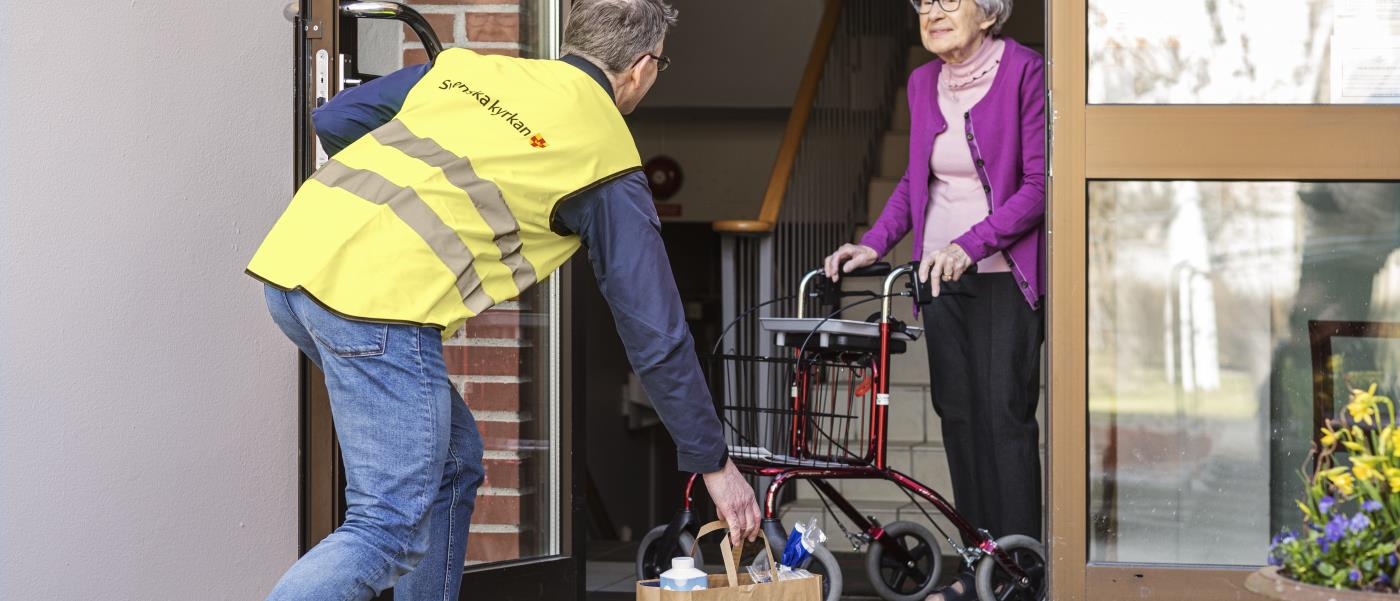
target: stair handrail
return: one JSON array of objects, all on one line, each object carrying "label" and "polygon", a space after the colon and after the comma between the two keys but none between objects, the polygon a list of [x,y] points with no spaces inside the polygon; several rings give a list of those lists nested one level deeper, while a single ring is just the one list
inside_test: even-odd
[{"label": "stair handrail", "polygon": [[822,18],[813,42],[793,106],[788,118],[783,138],[757,218],[752,220],[718,220],[711,225],[716,232],[735,234],[755,234],[771,232],[777,223],[798,154],[817,95],[833,38],[839,22],[844,0],[825,0]]}]

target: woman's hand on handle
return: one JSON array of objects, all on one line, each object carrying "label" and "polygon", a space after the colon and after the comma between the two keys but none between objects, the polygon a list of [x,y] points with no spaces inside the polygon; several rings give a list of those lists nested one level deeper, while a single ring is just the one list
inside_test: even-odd
[{"label": "woman's hand on handle", "polygon": [[728,460],[719,471],[703,474],[704,481],[711,498],[715,503],[719,519],[725,521],[729,525],[728,535],[731,544],[736,546],[745,540],[750,541],[756,540],[759,534],[761,516],[754,492],[747,481],[737,469],[732,460]]},{"label": "woman's hand on handle", "polygon": [[[940,282],[957,281],[966,270],[972,266],[972,261],[965,251],[958,245],[954,243],[949,245],[942,249],[926,255],[921,259],[918,271],[920,282],[929,281],[932,295],[937,298],[940,292]],[[934,276],[931,282],[929,276]]]},{"label": "woman's hand on handle", "polygon": [[848,273],[856,269],[873,264],[879,259],[878,253],[873,249],[867,246],[848,243],[844,244],[824,260],[823,269],[826,276],[834,282],[839,281],[840,273]]}]

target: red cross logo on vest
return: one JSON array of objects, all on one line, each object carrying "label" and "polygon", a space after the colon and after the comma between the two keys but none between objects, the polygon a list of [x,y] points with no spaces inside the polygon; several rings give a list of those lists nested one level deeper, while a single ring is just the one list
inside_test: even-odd
[{"label": "red cross logo on vest", "polygon": [[535,148],[543,148],[547,147],[547,142],[542,136],[538,135],[533,135],[530,139],[531,146]]}]

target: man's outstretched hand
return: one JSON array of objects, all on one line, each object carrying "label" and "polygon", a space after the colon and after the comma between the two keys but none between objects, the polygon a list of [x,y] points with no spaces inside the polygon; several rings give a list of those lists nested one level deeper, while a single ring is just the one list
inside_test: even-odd
[{"label": "man's outstretched hand", "polygon": [[758,536],[761,516],[754,492],[747,481],[737,469],[732,460],[727,460],[725,466],[718,471],[704,474],[703,478],[711,499],[715,502],[719,518],[729,525],[728,536],[732,545],[739,545],[743,540],[754,541]]}]

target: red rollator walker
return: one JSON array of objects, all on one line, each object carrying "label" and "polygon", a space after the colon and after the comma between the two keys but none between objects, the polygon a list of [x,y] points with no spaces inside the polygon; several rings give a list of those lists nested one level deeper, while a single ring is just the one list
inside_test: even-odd
[{"label": "red rollator walker", "polygon": [[[894,268],[884,262],[846,274],[846,278],[883,277],[882,293],[842,290],[815,269],[800,281],[796,298],[796,318],[757,317],[757,308],[787,299],[769,301],[746,311],[727,326],[724,334],[773,335],[774,349],[770,356],[717,352],[708,358],[708,374],[731,458],[742,473],[756,477],[762,494],[763,528],[770,541],[780,545],[788,537],[779,519],[781,501],[793,495],[784,486],[795,479],[808,482],[856,551],[865,549],[867,575],[880,598],[890,601],[921,601],[937,588],[943,560],[941,544],[927,528],[913,521],[882,524],[865,515],[829,482],[838,479],[884,479],[899,487],[918,506],[956,555],[976,572],[976,591],[981,601],[1044,601],[1048,587],[1044,545],[1029,536],[1013,535],[1000,538],[967,522],[941,494],[888,465],[886,456],[891,403],[889,380],[891,360],[925,332],[891,318],[892,299],[911,296],[916,303],[938,302],[917,279],[914,263]],[[671,558],[690,553],[700,521],[693,516],[691,495],[698,474],[687,483],[684,506],[670,523],[658,526],[644,537],[637,557],[638,578],[654,578],[669,566]],[[843,587],[841,570],[829,550],[819,547],[802,568],[824,575],[824,600],[838,601]],[[883,308],[868,320],[841,319],[842,312],[877,301]],[[948,534],[924,508],[927,503],[950,521],[960,538]],[[819,316],[806,315],[815,303],[829,309],[852,297],[866,297]],[[956,282],[943,283],[940,297],[970,294]]]}]

